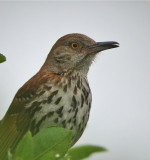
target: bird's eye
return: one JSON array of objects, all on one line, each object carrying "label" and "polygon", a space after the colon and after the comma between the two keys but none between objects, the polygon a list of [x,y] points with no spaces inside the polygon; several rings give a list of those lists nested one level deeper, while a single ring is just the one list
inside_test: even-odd
[{"label": "bird's eye", "polygon": [[73,49],[77,49],[79,47],[78,43],[72,43],[71,46]]}]

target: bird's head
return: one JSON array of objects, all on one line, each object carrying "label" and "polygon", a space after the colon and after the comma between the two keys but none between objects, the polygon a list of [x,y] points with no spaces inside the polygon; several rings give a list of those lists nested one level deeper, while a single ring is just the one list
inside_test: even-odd
[{"label": "bird's head", "polygon": [[97,53],[107,49],[115,48],[119,46],[120,45],[116,42],[111,41],[107,42],[96,42],[92,39],[82,34],[77,34],[73,33],[75,34],[69,34],[62,37],[55,43],[51,50],[43,67],[44,68],[46,68],[52,72],[60,73],[65,73],[69,71],[75,71],[80,72],[84,74],[87,74],[89,67],[91,64]]}]

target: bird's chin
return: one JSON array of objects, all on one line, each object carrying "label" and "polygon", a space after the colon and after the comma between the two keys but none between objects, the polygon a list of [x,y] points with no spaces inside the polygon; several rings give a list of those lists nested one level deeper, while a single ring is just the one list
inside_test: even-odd
[{"label": "bird's chin", "polygon": [[85,56],[80,63],[80,65],[84,68],[88,68],[86,69],[87,71],[95,58],[97,54],[98,53],[92,52],[94,53],[91,52],[90,54],[86,54]]}]

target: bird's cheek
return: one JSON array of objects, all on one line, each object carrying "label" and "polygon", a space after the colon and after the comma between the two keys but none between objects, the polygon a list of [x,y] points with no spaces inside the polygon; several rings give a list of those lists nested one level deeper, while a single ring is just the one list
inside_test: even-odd
[{"label": "bird's cheek", "polygon": [[82,49],[80,53],[80,54],[84,54],[88,51],[86,49]]},{"label": "bird's cheek", "polygon": [[81,54],[89,54],[93,51],[87,48],[85,48],[81,50],[80,53]]}]

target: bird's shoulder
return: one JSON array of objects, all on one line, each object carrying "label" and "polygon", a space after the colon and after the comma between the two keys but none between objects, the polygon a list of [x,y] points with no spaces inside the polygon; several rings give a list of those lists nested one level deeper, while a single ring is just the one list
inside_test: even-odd
[{"label": "bird's shoulder", "polygon": [[[29,103],[42,93],[42,88],[43,86],[47,87],[46,86],[45,84],[49,84],[53,83],[53,79],[55,79],[56,78],[54,74],[47,72],[48,73],[43,72],[39,72],[30,79],[19,89],[14,98],[6,114],[7,115],[17,114],[23,111],[24,110],[24,106],[28,103]],[[48,87],[45,89],[49,89]]]}]

